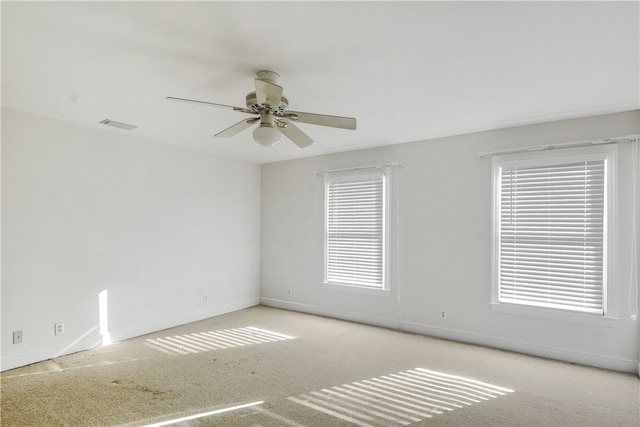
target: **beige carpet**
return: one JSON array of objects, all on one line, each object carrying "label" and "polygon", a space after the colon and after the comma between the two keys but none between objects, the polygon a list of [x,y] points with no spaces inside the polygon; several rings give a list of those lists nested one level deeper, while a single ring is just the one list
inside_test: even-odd
[{"label": "beige carpet", "polygon": [[590,368],[309,315],[259,306],[103,347],[4,372],[1,385],[1,426],[78,426],[155,425],[206,426],[379,426],[383,425],[440,426],[640,426],[640,382],[636,376]]}]

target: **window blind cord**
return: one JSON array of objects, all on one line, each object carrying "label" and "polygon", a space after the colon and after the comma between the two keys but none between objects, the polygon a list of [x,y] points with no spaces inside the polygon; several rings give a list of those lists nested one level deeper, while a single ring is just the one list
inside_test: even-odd
[{"label": "window blind cord", "polygon": [[638,157],[638,151],[639,139],[636,138],[631,140],[632,160],[632,176],[633,180],[632,187],[632,220],[631,253],[631,265],[629,289],[629,309],[631,314],[630,318],[635,322],[638,317],[638,281],[637,236],[637,226],[638,220],[637,216],[638,202],[637,196],[638,188],[638,163],[640,160]]}]

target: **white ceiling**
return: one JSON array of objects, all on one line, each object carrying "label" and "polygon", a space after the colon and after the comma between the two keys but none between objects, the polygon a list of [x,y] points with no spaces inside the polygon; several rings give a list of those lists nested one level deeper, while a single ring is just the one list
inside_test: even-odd
[{"label": "white ceiling", "polygon": [[[639,109],[640,2],[194,2],[2,2],[2,106],[237,159],[259,163],[399,143],[531,123]],[[165,101],[166,95],[243,106],[245,94],[253,90],[255,73],[263,68],[278,72],[292,110],[356,117],[359,127],[354,131],[303,124],[297,125],[318,142],[303,150],[284,138],[276,147],[264,148],[253,142],[250,129],[230,139],[213,139],[213,135],[247,116],[230,110]],[[98,122],[106,118],[140,126],[130,132],[106,127]]]}]

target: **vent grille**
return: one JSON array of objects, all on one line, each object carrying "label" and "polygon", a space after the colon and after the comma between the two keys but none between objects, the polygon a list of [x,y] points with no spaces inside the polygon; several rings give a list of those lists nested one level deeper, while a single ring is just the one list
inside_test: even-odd
[{"label": "vent grille", "polygon": [[108,119],[103,120],[99,123],[103,124],[121,129],[129,131],[138,127],[138,126],[133,125],[125,123],[115,121]]}]

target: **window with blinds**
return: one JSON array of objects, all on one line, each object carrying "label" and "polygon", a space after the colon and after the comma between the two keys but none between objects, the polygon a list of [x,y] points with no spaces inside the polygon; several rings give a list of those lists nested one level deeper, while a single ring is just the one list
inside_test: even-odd
[{"label": "window with blinds", "polygon": [[606,311],[606,283],[608,196],[607,187],[607,152],[588,155],[557,157],[553,160],[546,156],[535,159],[498,161],[494,163],[497,188],[495,217],[497,234],[497,294],[498,302],[567,310],[604,315]]},{"label": "window with blinds", "polygon": [[387,285],[385,277],[386,263],[386,250],[385,246],[387,225],[386,204],[386,174],[384,169],[352,172],[347,174],[327,175],[325,179],[326,213],[325,282],[329,284],[347,285],[378,289],[386,289]]}]

